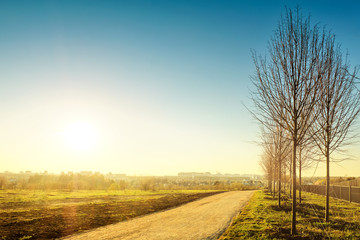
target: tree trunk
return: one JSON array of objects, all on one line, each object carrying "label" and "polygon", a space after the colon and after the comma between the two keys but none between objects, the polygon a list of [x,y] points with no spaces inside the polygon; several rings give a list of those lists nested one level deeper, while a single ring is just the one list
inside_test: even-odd
[{"label": "tree trunk", "polygon": [[282,163],[281,165],[282,157],[282,144],[281,146],[282,136],[280,132],[279,133],[279,145],[278,168],[279,168],[278,175],[278,206],[280,209],[281,205],[281,171]]},{"label": "tree trunk", "polygon": [[294,235],[296,234],[296,157],[297,141],[296,137],[297,135],[297,131],[295,126],[295,131],[294,136],[295,136],[293,140],[293,147],[292,166],[292,217],[291,234]]},{"label": "tree trunk", "polygon": [[301,203],[301,189],[302,183],[301,176],[302,164],[301,160],[302,162],[301,155],[301,146],[299,149],[299,203]]},{"label": "tree trunk", "polygon": [[326,146],[326,198],[325,215],[325,221],[328,222],[329,220],[329,206],[330,188],[330,162],[329,147],[329,143],[327,143]]},{"label": "tree trunk", "polygon": [[291,198],[292,186],[291,182],[292,180],[292,166],[290,163],[290,172],[289,173],[290,177],[289,181],[290,179],[289,184],[289,198]]},{"label": "tree trunk", "polygon": [[279,170],[278,175],[279,173],[278,180],[278,206],[280,209],[281,205],[281,159],[279,162]]},{"label": "tree trunk", "polygon": [[349,201],[351,204],[351,193],[352,195],[351,190],[351,181],[349,181]]},{"label": "tree trunk", "polygon": [[276,189],[276,166],[274,166],[274,170],[273,185],[273,199],[275,199]]}]

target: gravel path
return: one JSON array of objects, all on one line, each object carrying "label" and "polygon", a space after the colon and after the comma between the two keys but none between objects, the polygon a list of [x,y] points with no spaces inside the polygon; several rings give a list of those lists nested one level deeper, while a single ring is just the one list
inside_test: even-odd
[{"label": "gravel path", "polygon": [[233,218],[253,195],[254,191],[234,191],[214,195],[168,210],[136,218],[131,220],[110,225],[93,230],[80,234],[76,234],[63,239],[79,240],[82,239],[86,240],[95,239],[115,239],[132,240],[136,239],[143,240],[152,240],[169,239],[174,240],[179,239],[184,240],[216,239],[228,226]]}]

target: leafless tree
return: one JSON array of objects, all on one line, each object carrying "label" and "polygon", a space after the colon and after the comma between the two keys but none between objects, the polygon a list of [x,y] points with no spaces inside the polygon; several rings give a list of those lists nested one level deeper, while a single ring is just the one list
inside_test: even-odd
[{"label": "leafless tree", "polygon": [[330,179],[330,167],[331,155],[334,151],[341,150],[341,147],[350,143],[351,128],[360,111],[360,96],[359,92],[356,88],[355,83],[357,72],[357,67],[351,71],[347,56],[344,58],[339,44],[336,44],[334,35],[330,32],[326,35],[325,43],[325,47],[321,57],[325,60],[321,70],[323,76],[321,79],[323,100],[318,102],[317,107],[320,111],[318,118],[314,127],[315,130],[313,134],[314,139],[320,151],[325,158],[326,164],[326,197],[325,220],[329,221],[329,201]]},{"label": "leafless tree", "polygon": [[281,192],[282,178],[283,172],[285,176],[286,162],[291,154],[291,143],[290,139],[286,137],[285,132],[283,128],[279,126],[277,126],[275,136],[276,141],[277,145],[276,151],[276,155],[278,163],[278,207],[281,207]]},{"label": "leafless tree", "polygon": [[276,151],[277,145],[276,140],[271,132],[265,130],[268,130],[262,126],[261,127],[261,136],[262,142],[261,140],[260,144],[263,148],[263,160],[266,165],[263,165],[264,169],[265,169],[269,176],[271,176],[271,181],[270,185],[271,187],[270,192],[272,193],[273,197],[274,198],[275,198],[276,188],[275,190],[276,184],[276,180],[278,165]]},{"label": "leafless tree", "polygon": [[317,26],[311,27],[310,22],[310,17],[304,18],[298,8],[294,11],[287,9],[285,16],[281,17],[280,21],[269,43],[269,61],[253,52],[253,58],[256,69],[256,73],[252,78],[256,90],[253,92],[252,97],[255,105],[257,118],[261,121],[274,121],[286,131],[292,142],[292,224],[291,233],[296,234],[296,166],[297,146],[303,142],[308,135],[307,133],[310,127],[315,120],[316,112],[315,105],[320,96],[320,91],[321,75],[318,75],[319,62],[324,40]]},{"label": "leafless tree", "polygon": [[274,160],[275,165],[274,168],[275,168],[274,173],[276,173],[277,178],[278,196],[278,207],[281,207],[281,196],[282,178],[284,171],[285,173],[286,165],[286,160],[288,160],[288,157],[291,153],[291,143],[287,137],[286,137],[284,129],[280,126],[276,124],[275,124],[272,131],[268,133],[268,138],[273,148],[271,149],[273,153],[272,153]]},{"label": "leafless tree", "polygon": [[299,188],[298,186],[299,194],[299,201],[301,204],[302,200],[301,194],[302,190],[301,185],[302,187],[302,170],[310,168],[317,164],[318,164],[318,159],[317,161],[318,153],[315,148],[316,146],[313,140],[312,142],[310,137],[309,141],[300,145],[298,148],[298,159],[299,179]]},{"label": "leafless tree", "polygon": [[273,169],[272,171],[273,166],[272,162],[272,158],[270,157],[264,152],[262,156],[261,155],[260,165],[265,173],[267,179],[268,185],[267,184],[268,190],[271,194],[272,193],[272,189],[273,173]]}]

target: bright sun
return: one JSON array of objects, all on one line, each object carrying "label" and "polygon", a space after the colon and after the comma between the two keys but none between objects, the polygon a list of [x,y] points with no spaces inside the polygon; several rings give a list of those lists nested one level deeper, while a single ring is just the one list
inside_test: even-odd
[{"label": "bright sun", "polygon": [[82,150],[80,151],[88,150],[92,149],[96,144],[97,139],[97,135],[95,129],[90,124],[83,122],[77,122],[68,126],[62,134],[64,136],[65,140],[69,146],[76,150]]}]

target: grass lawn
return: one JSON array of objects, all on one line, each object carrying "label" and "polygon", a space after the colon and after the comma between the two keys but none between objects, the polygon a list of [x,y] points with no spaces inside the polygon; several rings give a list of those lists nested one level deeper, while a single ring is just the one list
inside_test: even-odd
[{"label": "grass lawn", "polygon": [[0,190],[0,239],[55,239],[81,231],[87,230],[106,225],[129,219],[138,216],[155,212],[176,206],[204,197],[219,193],[214,191],[142,191],[136,190],[114,191],[76,191],[72,192],[60,191]]},{"label": "grass lawn", "polygon": [[271,195],[263,191],[257,191],[247,205],[220,239],[224,240],[235,239],[360,239],[360,205],[330,198],[330,222],[324,222],[325,210],[325,197],[309,193],[302,192],[302,203],[297,205],[297,235],[293,236],[290,235],[291,227],[291,201],[285,195],[282,203],[282,207],[278,208],[276,199],[273,199]]}]

